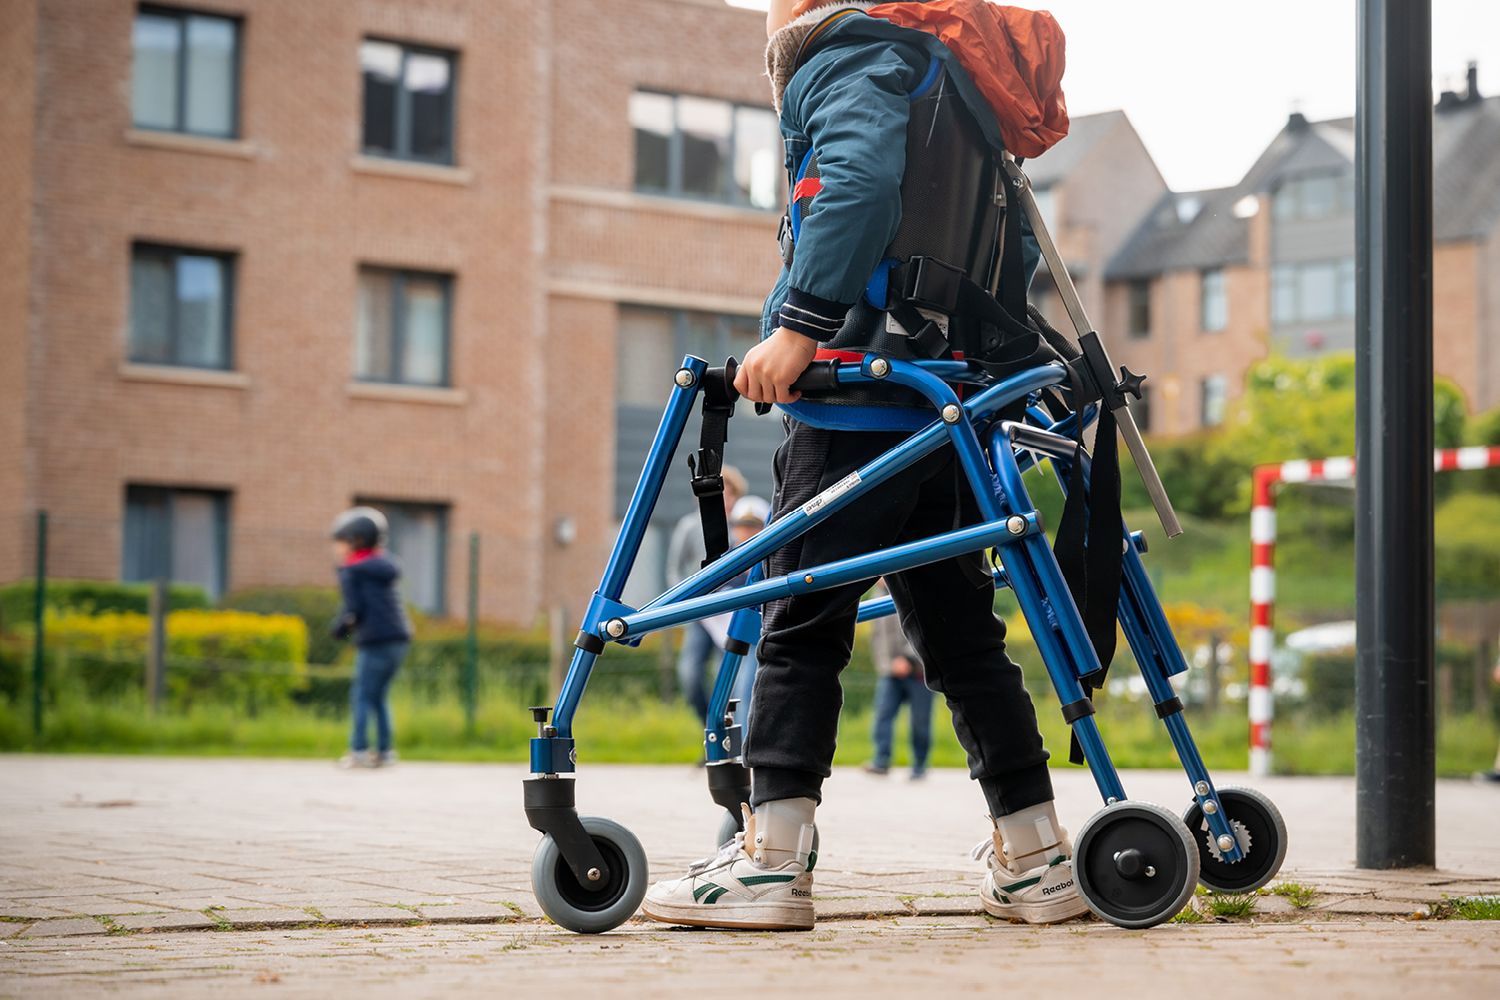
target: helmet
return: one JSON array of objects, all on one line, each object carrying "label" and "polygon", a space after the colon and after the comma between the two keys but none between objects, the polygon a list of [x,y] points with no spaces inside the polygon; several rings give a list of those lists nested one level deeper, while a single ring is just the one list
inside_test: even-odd
[{"label": "helmet", "polygon": [[337,516],[332,526],[331,537],[348,543],[358,550],[371,549],[383,545],[388,535],[388,521],[380,511],[370,507],[360,506],[349,509]]}]

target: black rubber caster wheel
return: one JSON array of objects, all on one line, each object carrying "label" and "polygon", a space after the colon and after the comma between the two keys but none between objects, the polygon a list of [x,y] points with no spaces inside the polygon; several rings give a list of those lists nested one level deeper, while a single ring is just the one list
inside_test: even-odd
[{"label": "black rubber caster wheel", "polygon": [[1237,862],[1225,861],[1196,799],[1185,811],[1182,818],[1197,846],[1200,859],[1199,882],[1212,891],[1228,893],[1248,893],[1265,886],[1278,872],[1284,860],[1287,848],[1287,832],[1284,820],[1276,806],[1262,793],[1251,788],[1230,787],[1218,791],[1220,801],[1245,857]]},{"label": "black rubber caster wheel", "polygon": [[581,884],[563,858],[558,846],[550,835],[544,836],[535,851],[532,868],[532,886],[536,900],[546,915],[562,927],[580,933],[602,933],[617,927],[631,917],[640,906],[648,886],[647,859],[638,839],[619,823],[599,817],[582,817],[581,822],[605,859],[610,874],[599,887]]},{"label": "black rubber caster wheel", "polygon": [[1075,843],[1074,870],[1080,892],[1090,909],[1102,919],[1125,928],[1147,928],[1168,920],[1179,912],[1192,897],[1199,875],[1199,853],[1179,818],[1161,807],[1146,803],[1127,801],[1113,804],[1093,815],[1082,827]]}]

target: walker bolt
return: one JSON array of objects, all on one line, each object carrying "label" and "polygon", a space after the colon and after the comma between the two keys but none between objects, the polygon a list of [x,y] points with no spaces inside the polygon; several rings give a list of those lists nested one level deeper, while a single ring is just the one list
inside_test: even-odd
[{"label": "walker bolt", "polygon": [[943,408],[941,413],[942,419],[949,424],[956,424],[960,419],[962,410],[955,404],[949,404]]},{"label": "walker bolt", "polygon": [[1149,865],[1145,868],[1144,873],[1148,878],[1155,877],[1157,871],[1154,866]]},{"label": "walker bolt", "polygon": [[1195,793],[1199,796],[1206,796],[1209,792],[1209,784],[1205,781],[1200,781],[1195,784],[1194,789]]},{"label": "walker bolt", "polygon": [[610,620],[606,625],[606,632],[613,638],[619,638],[623,636],[627,629],[626,623],[622,619],[616,618]]},{"label": "walker bolt", "polygon": [[591,868],[586,872],[587,878],[591,881],[596,882],[600,880],[602,876],[602,874],[598,868]]},{"label": "walker bolt", "polygon": [[678,370],[675,376],[674,380],[677,385],[683,388],[691,387],[695,383],[695,378],[693,374],[689,369],[684,368]]},{"label": "walker bolt", "polygon": [[1233,838],[1227,834],[1217,837],[1217,844],[1220,850],[1226,852],[1230,850],[1235,846],[1235,842]]},{"label": "walker bolt", "polygon": [[806,574],[804,577],[804,583],[811,585],[814,581],[814,575],[810,574]]},{"label": "walker bolt", "polygon": [[1028,524],[1025,518],[1020,515],[1011,515],[1006,522],[1006,526],[1009,533],[1016,536],[1020,536],[1025,534],[1028,528]]},{"label": "walker bolt", "polygon": [[884,378],[890,373],[890,366],[889,361],[884,358],[876,358],[871,363],[870,370],[873,377],[878,378]]},{"label": "walker bolt", "polygon": [[1217,803],[1211,799],[1204,801],[1202,808],[1203,812],[1207,815],[1214,815],[1219,811]]},{"label": "walker bolt", "polygon": [[718,738],[716,733],[709,733],[707,738],[710,743],[717,742]]}]

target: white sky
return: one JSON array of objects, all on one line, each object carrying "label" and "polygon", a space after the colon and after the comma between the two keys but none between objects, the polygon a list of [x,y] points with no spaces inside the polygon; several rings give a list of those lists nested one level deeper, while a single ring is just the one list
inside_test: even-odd
[{"label": "white sky", "polygon": [[[1235,184],[1295,108],[1314,119],[1353,115],[1355,107],[1355,0],[1008,0],[1015,5],[1052,11],[1068,36],[1068,68],[1063,81],[1071,114],[1080,115],[1118,108],[1127,112],[1172,188],[1182,191]],[[1434,99],[1441,89],[1461,89],[1466,62],[1478,60],[1480,93],[1500,95],[1500,0],[1433,0]],[[738,6],[765,6],[755,0],[735,0]]]}]

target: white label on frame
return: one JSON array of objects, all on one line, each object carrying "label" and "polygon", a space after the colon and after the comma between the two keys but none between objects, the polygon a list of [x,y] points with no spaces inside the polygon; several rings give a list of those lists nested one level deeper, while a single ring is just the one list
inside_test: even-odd
[{"label": "white label on frame", "polygon": [[835,484],[802,505],[801,510],[805,515],[811,516],[837,498],[860,484],[862,480],[857,472],[853,472]]}]

